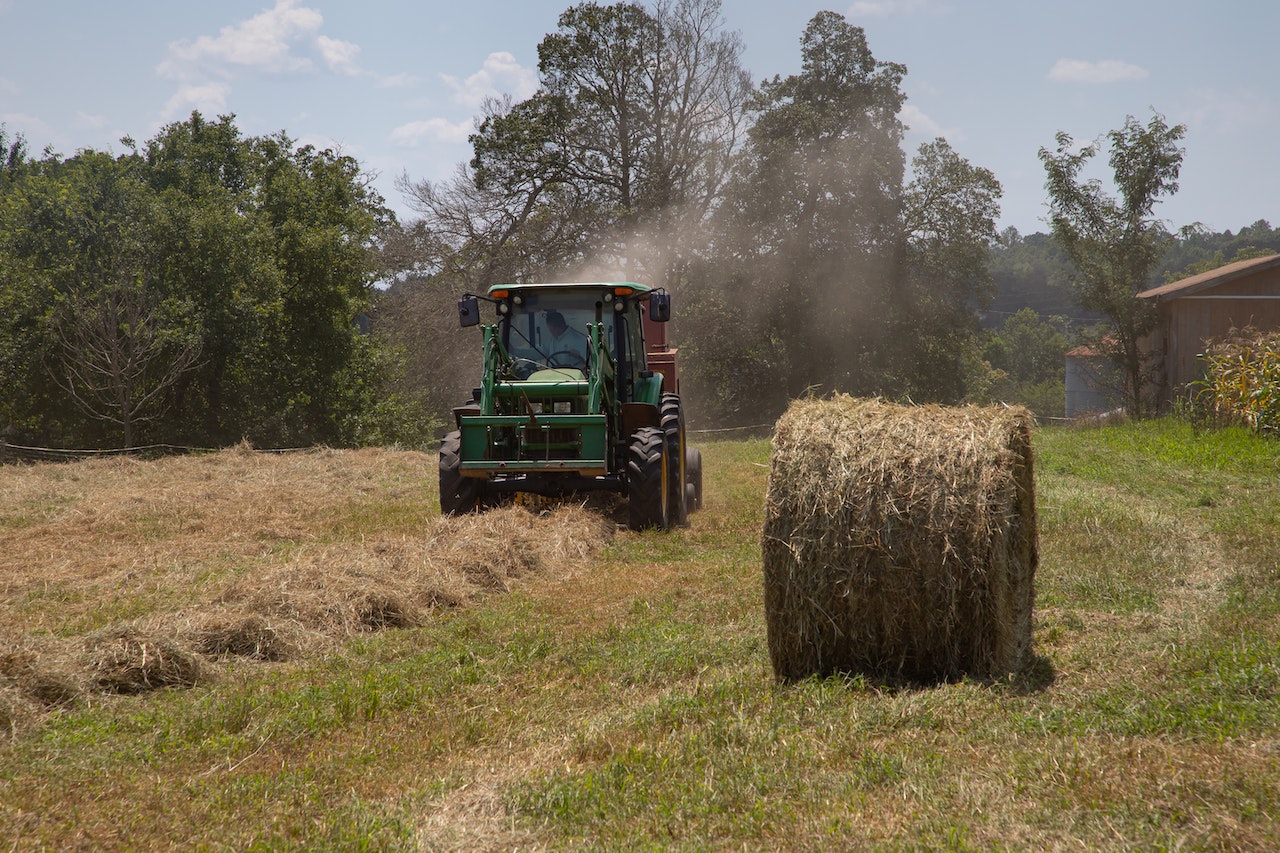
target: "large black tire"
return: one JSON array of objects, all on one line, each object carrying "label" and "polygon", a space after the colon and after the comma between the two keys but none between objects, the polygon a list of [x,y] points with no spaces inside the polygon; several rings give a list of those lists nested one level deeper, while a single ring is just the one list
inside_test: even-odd
[{"label": "large black tire", "polygon": [[665,439],[668,462],[668,499],[670,522],[672,526],[685,526],[688,522],[689,509],[686,497],[686,457],[685,422],[679,396],[674,394],[663,394],[660,401],[660,423]]},{"label": "large black tire", "polygon": [[460,470],[460,452],[461,436],[459,430],[448,433],[442,440],[439,455],[439,488],[441,513],[447,515],[456,515],[472,512],[480,508],[484,494],[484,482],[478,479],[462,477]]},{"label": "large black tire", "polygon": [[634,531],[650,528],[666,529],[670,522],[668,509],[669,485],[665,435],[659,428],[644,427],[633,433],[628,447],[627,480],[629,507],[629,525]]},{"label": "large black tire", "polygon": [[692,448],[686,448],[686,474],[687,482],[686,489],[688,506],[690,511],[700,510],[703,506],[702,461],[702,456],[699,450]]}]

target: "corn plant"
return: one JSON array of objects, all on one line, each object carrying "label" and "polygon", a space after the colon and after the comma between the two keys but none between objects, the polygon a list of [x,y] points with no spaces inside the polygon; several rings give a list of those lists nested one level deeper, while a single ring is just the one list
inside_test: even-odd
[{"label": "corn plant", "polygon": [[1210,342],[1200,357],[1206,366],[1205,378],[1190,384],[1196,408],[1204,417],[1215,422],[1240,423],[1259,433],[1280,434],[1280,332],[1259,332],[1254,328],[1233,333],[1223,340]]}]

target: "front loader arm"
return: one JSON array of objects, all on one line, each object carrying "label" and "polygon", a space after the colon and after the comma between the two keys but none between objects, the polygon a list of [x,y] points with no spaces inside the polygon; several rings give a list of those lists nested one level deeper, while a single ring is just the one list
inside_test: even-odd
[{"label": "front loader arm", "polygon": [[483,326],[483,362],[480,407],[482,413],[488,415],[496,414],[496,388],[502,377],[511,375],[514,361],[502,343],[499,324],[492,324]]},{"label": "front loader arm", "polygon": [[592,323],[587,326],[589,346],[592,355],[589,376],[588,412],[608,414],[611,418],[616,415],[618,403],[617,394],[617,367],[616,362],[607,344],[604,323]]}]

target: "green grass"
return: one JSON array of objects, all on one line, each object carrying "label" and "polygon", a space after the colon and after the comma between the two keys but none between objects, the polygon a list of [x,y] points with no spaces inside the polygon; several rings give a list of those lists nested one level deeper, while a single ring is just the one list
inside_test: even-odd
[{"label": "green grass", "polygon": [[[767,441],[705,443],[706,506],[689,528],[667,534],[622,532],[589,570],[441,614],[426,626],[355,637],[334,654],[291,665],[236,664],[210,685],[137,697],[97,697],[0,746],[0,835],[18,849],[510,849],[665,850],[994,849],[1276,849],[1280,844],[1280,497],[1276,484],[1280,446],[1240,431],[1198,432],[1170,420],[1088,430],[1042,429],[1035,438],[1041,542],[1034,667],[1021,678],[991,686],[965,682],[915,689],[887,689],[856,679],[812,680],[780,687],[769,669],[761,595],[758,534],[768,470]],[[342,536],[410,531],[420,494],[343,518]]]}]

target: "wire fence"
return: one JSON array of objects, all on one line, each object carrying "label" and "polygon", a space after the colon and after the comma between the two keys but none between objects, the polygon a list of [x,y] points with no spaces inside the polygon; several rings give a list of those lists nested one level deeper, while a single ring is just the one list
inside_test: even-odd
[{"label": "wire fence", "polygon": [[771,433],[774,427],[774,422],[760,424],[728,427],[720,428],[686,429],[687,434],[712,434],[729,433],[749,431],[766,431]]},{"label": "wire fence", "polygon": [[[127,457],[144,458],[212,453],[226,448],[216,448],[166,444],[156,444],[124,448],[104,449],[77,449],[38,447],[10,443],[0,438],[0,464],[15,462],[61,461],[68,462],[97,458]],[[251,448],[252,452],[276,454],[306,452],[321,449],[317,447],[295,447],[291,448]]]},{"label": "wire fence", "polygon": [[[112,449],[68,449],[27,446],[9,443],[0,437],[0,464],[19,461],[75,461],[84,459],[121,456],[146,458],[162,456],[213,453],[226,448],[215,448],[165,444],[155,444],[136,447]],[[718,436],[731,434],[756,433],[755,437],[764,437],[772,434],[775,422],[716,428],[690,428],[685,431],[690,435]],[[251,448],[253,452],[279,454],[314,451],[323,448],[315,447],[294,447],[290,448]],[[1069,423],[1079,422],[1079,418],[1037,416],[1037,420],[1042,422]]]}]

